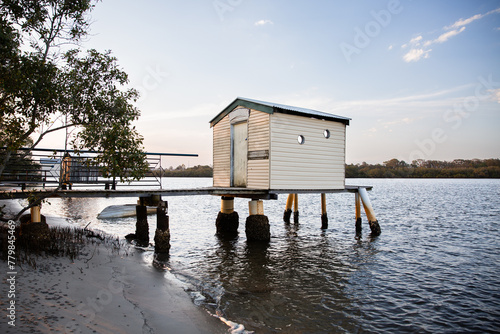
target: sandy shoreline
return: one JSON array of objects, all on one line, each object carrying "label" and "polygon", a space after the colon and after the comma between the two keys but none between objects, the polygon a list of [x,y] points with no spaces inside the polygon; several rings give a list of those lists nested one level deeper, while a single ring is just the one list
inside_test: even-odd
[{"label": "sandy shoreline", "polygon": [[15,279],[15,295],[16,316],[15,327],[10,326],[7,310],[10,301],[7,297],[9,290],[7,261],[2,261],[2,283],[0,287],[0,306],[1,310],[0,332],[5,333],[199,333],[228,333],[228,328],[222,322],[195,305],[182,287],[172,280],[166,279],[164,271],[145,265],[141,250],[132,247],[124,241],[118,242],[111,240],[102,241],[94,238],[82,250],[79,257],[73,261],[67,257],[36,257],[36,269],[26,264],[17,265]]}]

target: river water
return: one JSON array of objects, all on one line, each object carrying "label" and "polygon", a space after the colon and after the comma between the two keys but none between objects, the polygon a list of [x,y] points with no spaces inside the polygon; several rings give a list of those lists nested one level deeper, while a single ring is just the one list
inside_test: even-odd
[{"label": "river water", "polygon": [[[224,241],[215,236],[215,220],[220,207],[220,198],[211,196],[168,197],[171,235],[171,252],[164,269],[183,283],[194,302],[213,314],[242,325],[248,331],[259,333],[451,333],[465,332],[484,333],[500,332],[500,180],[450,179],[348,179],[347,184],[374,185],[369,195],[382,231],[380,236],[373,238],[363,213],[363,235],[355,236],[354,194],[327,194],[329,229],[321,230],[320,195],[299,195],[300,223],[287,225],[281,221],[287,195],[280,195],[278,200],[265,202],[265,213],[270,219],[272,239],[268,245],[247,243],[244,228],[248,208],[247,199],[235,199],[235,209],[240,215],[240,235],[235,241]],[[54,199],[43,208],[43,214],[64,217],[72,224],[100,229],[122,237],[135,231],[135,218],[99,220],[96,214],[109,205],[134,203],[136,199],[116,198],[112,199]],[[165,188],[184,188],[212,186],[209,178],[170,178],[163,181]],[[146,265],[152,262],[152,249],[145,249]],[[154,236],[155,216],[150,216],[151,241]]]}]

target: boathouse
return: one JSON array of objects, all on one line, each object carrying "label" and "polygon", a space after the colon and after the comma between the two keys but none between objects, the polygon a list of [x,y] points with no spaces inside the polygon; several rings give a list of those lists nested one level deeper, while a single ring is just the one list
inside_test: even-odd
[{"label": "boathouse", "polygon": [[319,111],[238,97],[209,122],[213,130],[213,187],[240,187],[254,189],[279,190],[302,190],[345,189],[345,149],[346,127],[351,119]]}]

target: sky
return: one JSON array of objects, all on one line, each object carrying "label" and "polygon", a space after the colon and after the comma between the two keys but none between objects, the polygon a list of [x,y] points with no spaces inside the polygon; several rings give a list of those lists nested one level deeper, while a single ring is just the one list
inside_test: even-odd
[{"label": "sky", "polygon": [[208,122],[237,97],[242,97],[313,109],[348,117],[353,119],[347,128],[346,163],[380,163],[395,158],[409,162],[417,159],[438,160],[500,158],[500,1],[427,1],[393,0],[375,1],[293,0],[103,0],[92,10],[90,35],[81,47],[112,51],[121,67],[129,74],[130,86],[142,92],[137,106],[142,112],[136,128],[143,135],[146,152],[197,153],[199,158],[172,158],[163,164],[176,166],[183,163],[189,166],[212,164],[212,131]]}]

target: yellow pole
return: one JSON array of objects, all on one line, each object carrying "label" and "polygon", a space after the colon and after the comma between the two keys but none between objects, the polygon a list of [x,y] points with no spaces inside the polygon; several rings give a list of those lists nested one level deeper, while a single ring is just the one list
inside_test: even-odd
[{"label": "yellow pole", "polygon": [[294,194],[289,194],[287,199],[286,206],[286,210],[291,210],[292,208],[292,207],[294,200]]},{"label": "yellow pole", "polygon": [[367,192],[365,188],[360,187],[358,190],[359,196],[360,194],[361,201],[365,210],[366,215],[368,219],[369,224],[372,231],[372,235],[379,235],[381,234],[381,230],[378,222],[375,216],[375,214],[369,199]]},{"label": "yellow pole", "polygon": [[31,216],[31,222],[34,223],[40,223],[41,221],[41,217],[40,206],[35,206],[30,208]]},{"label": "yellow pole", "polygon": [[323,215],[327,214],[326,205],[326,195],[327,194],[323,193],[321,195],[321,211],[322,215]]},{"label": "yellow pole", "polygon": [[360,196],[358,192],[356,192],[355,195],[355,205],[356,229],[356,234],[360,234],[362,230],[362,226],[361,209],[361,203]]},{"label": "yellow pole", "polygon": [[292,212],[292,208],[294,200],[294,194],[289,194],[287,198],[285,211],[284,212],[283,219],[285,223],[290,223],[290,219]]},{"label": "yellow pole", "polygon": [[361,219],[361,208],[360,197],[359,193],[355,193],[355,211],[356,219]]}]

